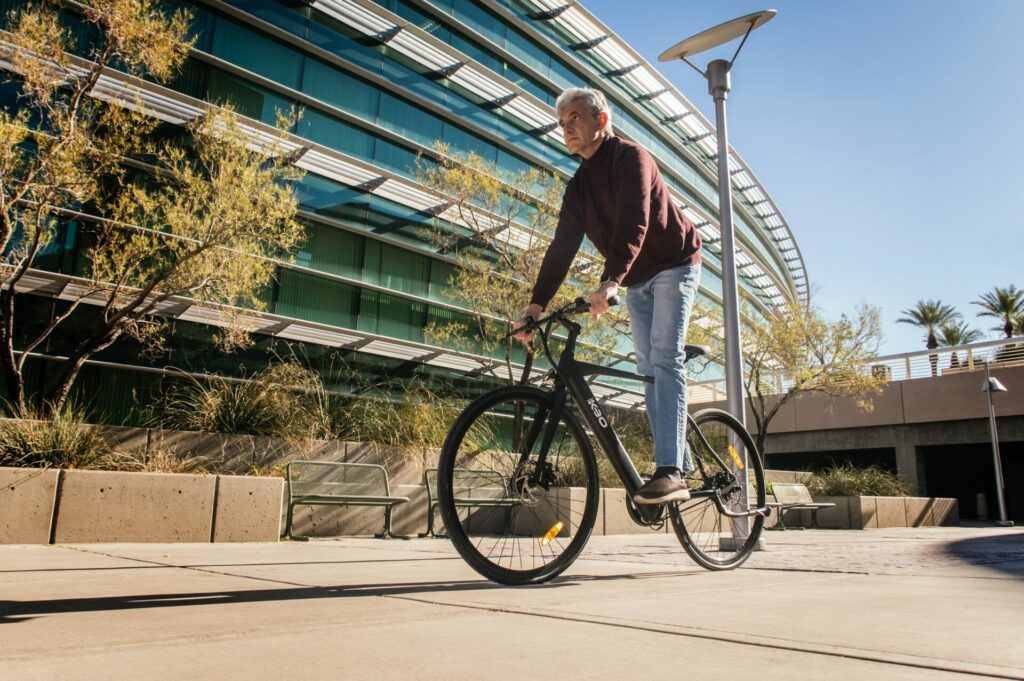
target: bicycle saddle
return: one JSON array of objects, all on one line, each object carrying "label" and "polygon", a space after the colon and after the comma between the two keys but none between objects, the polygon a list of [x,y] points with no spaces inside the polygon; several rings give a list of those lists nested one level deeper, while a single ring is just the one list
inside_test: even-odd
[{"label": "bicycle saddle", "polygon": [[710,352],[710,348],[706,346],[694,345],[684,345],[685,361],[688,361],[706,354]]}]

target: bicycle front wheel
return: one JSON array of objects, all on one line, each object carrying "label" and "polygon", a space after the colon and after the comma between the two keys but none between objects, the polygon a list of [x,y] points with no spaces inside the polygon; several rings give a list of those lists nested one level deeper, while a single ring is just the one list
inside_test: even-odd
[{"label": "bicycle front wheel", "polygon": [[552,423],[553,400],[550,394],[532,387],[515,386],[491,391],[472,402],[457,419],[447,437],[440,456],[437,483],[439,508],[448,534],[463,559],[481,575],[496,582],[515,585],[537,583],[551,579],[566,569],[581,552],[595,523],[599,502],[599,479],[593,449],[580,423],[566,406],[556,423]]},{"label": "bicycle front wheel", "polygon": [[[691,491],[691,500],[670,505],[669,511],[673,527],[684,548],[694,561],[706,569],[719,570],[735,568],[744,562],[755,548],[763,527],[764,519],[762,514],[745,515],[753,509],[765,509],[765,478],[760,456],[750,435],[732,415],[721,410],[707,409],[693,416],[698,432],[688,431],[687,441],[694,468],[686,475]],[[737,513],[740,517],[730,517],[726,512]]]}]

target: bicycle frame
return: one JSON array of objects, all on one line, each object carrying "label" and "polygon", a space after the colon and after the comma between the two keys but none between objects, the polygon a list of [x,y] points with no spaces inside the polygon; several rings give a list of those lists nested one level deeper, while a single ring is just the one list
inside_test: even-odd
[{"label": "bicycle frame", "polygon": [[[557,363],[553,361],[547,342],[547,333],[541,329],[542,344],[546,355],[555,367],[553,374],[555,385],[552,391],[554,402],[550,414],[539,415],[526,439],[523,454],[523,464],[542,426],[547,423],[535,473],[538,477],[543,470],[548,450],[565,407],[566,392],[572,398],[626,490],[627,499],[631,499],[644,482],[599,404],[586,380],[587,375],[604,375],[652,383],[654,378],[581,361],[575,359],[575,344],[582,327],[577,323],[560,316],[555,319],[568,330],[568,338]],[[721,500],[722,489],[691,490],[691,498],[710,497],[722,513],[726,517],[743,518],[765,513],[768,509],[751,509],[746,512],[736,512],[726,507]],[[663,512],[663,506],[639,506],[627,504],[628,509],[640,525],[659,521]],[[687,432],[702,440],[706,450],[725,471],[730,468],[705,441],[692,416],[687,414]],[[696,459],[696,464],[703,471],[700,461]],[[739,484],[734,478],[733,485]]]}]

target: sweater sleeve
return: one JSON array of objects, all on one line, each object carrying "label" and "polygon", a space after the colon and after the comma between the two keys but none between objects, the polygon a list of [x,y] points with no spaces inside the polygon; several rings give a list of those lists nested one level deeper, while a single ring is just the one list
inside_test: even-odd
[{"label": "sweater sleeve", "polygon": [[584,234],[581,222],[578,203],[572,182],[565,191],[555,233],[542,261],[536,282],[531,295],[530,303],[545,308],[560,287],[581,244]]},{"label": "sweater sleeve", "polygon": [[601,279],[621,284],[639,254],[647,232],[650,216],[651,190],[654,173],[653,161],[643,150],[631,146],[624,149],[620,157],[614,161],[615,223]]}]

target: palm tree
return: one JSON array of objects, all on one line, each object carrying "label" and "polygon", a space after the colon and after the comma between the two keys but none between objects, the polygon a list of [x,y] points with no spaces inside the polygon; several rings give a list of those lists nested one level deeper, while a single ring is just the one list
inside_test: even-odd
[{"label": "palm tree", "polygon": [[[969,329],[966,322],[955,323],[951,322],[940,327],[937,339],[942,346],[951,347],[970,344],[979,340],[985,335],[982,331],[975,329]],[[959,367],[961,363],[957,352],[952,352],[950,359],[950,368]]]},{"label": "palm tree", "polygon": [[951,323],[963,316],[951,306],[943,304],[938,300],[917,301],[916,306],[902,311],[903,317],[895,320],[899,323],[908,323],[918,326],[927,330],[926,348],[931,349],[938,348],[938,342],[934,333],[937,328]]},{"label": "palm tree", "polygon": [[[981,307],[983,311],[977,312],[978,316],[988,316],[997,318],[1004,322],[1001,328],[1007,338],[1012,338],[1014,331],[1016,318],[1024,312],[1024,291],[1019,290],[1012,284],[1005,288],[996,287],[990,292],[981,295],[979,299],[971,303]],[[995,327],[998,331],[1001,327]]]},{"label": "palm tree", "polygon": [[[909,308],[901,312],[905,317],[897,319],[897,323],[909,323],[927,329],[926,347],[930,350],[937,348],[938,344],[935,334],[936,327],[951,323],[962,316],[952,306],[943,304],[938,300],[919,300],[914,308]],[[929,358],[932,376],[938,376],[938,355],[931,354]]]}]

